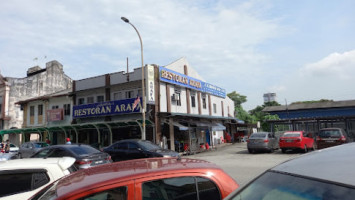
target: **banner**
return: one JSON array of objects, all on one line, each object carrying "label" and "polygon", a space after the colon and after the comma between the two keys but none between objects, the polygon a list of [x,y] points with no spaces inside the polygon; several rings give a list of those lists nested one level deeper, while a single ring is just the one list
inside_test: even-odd
[{"label": "banner", "polygon": [[141,97],[137,106],[134,107],[133,105],[136,99],[137,98],[132,98],[130,99],[118,100],[114,101],[104,102],[91,104],[79,105],[73,106],[73,118],[78,118],[93,117],[102,116],[113,115],[122,114],[133,113],[137,113],[141,112],[142,107],[141,103],[142,101]]}]

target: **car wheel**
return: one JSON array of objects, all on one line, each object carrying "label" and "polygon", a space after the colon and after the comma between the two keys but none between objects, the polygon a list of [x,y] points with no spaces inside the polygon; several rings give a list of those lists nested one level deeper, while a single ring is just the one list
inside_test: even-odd
[{"label": "car wheel", "polygon": [[253,152],[252,150],[248,148],[248,152],[250,153],[254,153]]},{"label": "car wheel", "polygon": [[270,148],[269,153],[273,153],[274,151],[274,149],[272,148]]},{"label": "car wheel", "polygon": [[308,151],[306,144],[304,147],[304,153],[307,153]]},{"label": "car wheel", "polygon": [[282,153],[285,153],[286,151],[287,150],[283,148],[281,149]]},{"label": "car wheel", "polygon": [[18,158],[22,159],[23,158],[21,153],[18,153]]}]

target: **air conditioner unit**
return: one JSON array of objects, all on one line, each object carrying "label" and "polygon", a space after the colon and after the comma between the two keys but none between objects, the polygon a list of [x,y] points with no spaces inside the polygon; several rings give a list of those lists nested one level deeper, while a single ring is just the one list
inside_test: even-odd
[{"label": "air conditioner unit", "polygon": [[179,97],[181,97],[177,94],[173,94],[172,96],[172,100],[175,101],[179,101],[180,100]]}]

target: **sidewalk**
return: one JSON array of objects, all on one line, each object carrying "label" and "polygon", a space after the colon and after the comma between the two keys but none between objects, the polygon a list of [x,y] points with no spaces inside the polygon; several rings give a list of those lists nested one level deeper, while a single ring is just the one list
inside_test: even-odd
[{"label": "sidewalk", "polygon": [[199,151],[197,151],[194,153],[183,153],[179,155],[186,156],[196,154],[204,153],[213,151],[217,151],[222,149],[231,145],[235,145],[236,149],[237,148],[245,149],[246,147],[246,142],[237,142],[235,143],[225,143],[219,144],[213,147],[214,148],[210,147],[208,150],[204,149]]}]

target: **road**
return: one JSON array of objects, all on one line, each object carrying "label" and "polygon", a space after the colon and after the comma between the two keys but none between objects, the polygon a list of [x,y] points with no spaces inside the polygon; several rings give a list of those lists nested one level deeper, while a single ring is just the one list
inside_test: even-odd
[{"label": "road", "polygon": [[236,143],[222,146],[216,150],[212,150],[200,153],[193,155],[185,156],[191,158],[203,159],[216,164],[224,170],[232,177],[233,177],[240,186],[244,186],[248,182],[262,173],[266,170],[276,165],[294,157],[301,155],[301,153],[291,153],[282,154],[280,150],[277,150],[273,153],[267,153],[249,154],[247,150],[246,143]]}]

